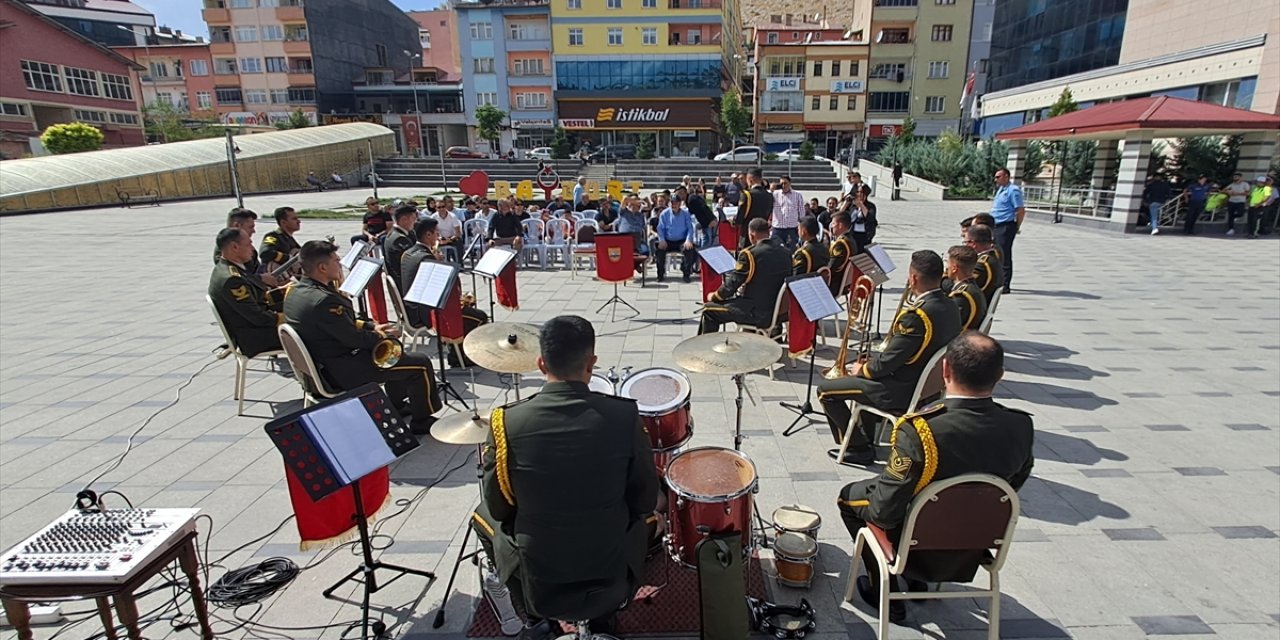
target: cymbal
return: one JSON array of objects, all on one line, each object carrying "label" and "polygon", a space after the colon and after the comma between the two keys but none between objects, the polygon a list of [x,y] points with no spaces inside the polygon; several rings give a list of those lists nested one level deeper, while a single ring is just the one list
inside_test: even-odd
[{"label": "cymbal", "polygon": [[535,325],[503,322],[496,322],[481,325],[466,335],[463,345],[466,355],[484,369],[500,373],[527,373],[537,371],[537,360],[540,355],[540,346],[538,329]]},{"label": "cymbal", "polygon": [[464,412],[438,419],[431,427],[431,436],[442,443],[458,445],[478,445],[486,442],[490,429],[490,421],[488,417],[477,417],[471,412]]},{"label": "cymbal", "polygon": [[682,341],[673,351],[674,360],[678,366],[690,372],[726,375],[736,375],[766,368],[778,360],[781,353],[781,346],[769,338],[756,334],[744,333],[714,333],[698,336]]}]

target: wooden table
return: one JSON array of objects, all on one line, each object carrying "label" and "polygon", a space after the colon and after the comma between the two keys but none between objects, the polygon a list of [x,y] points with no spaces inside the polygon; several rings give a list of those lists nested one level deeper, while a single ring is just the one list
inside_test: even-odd
[{"label": "wooden table", "polygon": [[196,543],[196,532],[192,531],[184,535],[182,539],[137,571],[133,577],[120,584],[78,584],[4,585],[2,603],[10,624],[17,630],[19,640],[35,640],[30,625],[29,603],[86,599],[94,597],[108,640],[118,640],[112,615],[110,598],[114,600],[114,607],[131,640],[142,640],[138,609],[133,593],[177,559],[189,583],[196,615],[204,640],[214,640],[214,635],[209,623],[207,607],[198,576],[199,566]]}]

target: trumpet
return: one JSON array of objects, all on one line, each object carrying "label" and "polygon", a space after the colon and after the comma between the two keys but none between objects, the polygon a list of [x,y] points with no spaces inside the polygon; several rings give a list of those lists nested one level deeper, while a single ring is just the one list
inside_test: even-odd
[{"label": "trumpet", "polygon": [[404,349],[401,341],[393,337],[384,337],[372,348],[372,358],[374,365],[380,368],[385,369],[393,367],[399,362],[403,354]]},{"label": "trumpet", "polygon": [[870,341],[870,330],[871,296],[876,284],[870,277],[863,275],[856,280],[849,295],[848,310],[846,321],[846,327],[835,363],[829,368],[822,371],[822,376],[826,379],[838,379],[851,375],[847,362],[851,334],[856,327],[859,333],[857,347],[859,361],[864,357]]}]

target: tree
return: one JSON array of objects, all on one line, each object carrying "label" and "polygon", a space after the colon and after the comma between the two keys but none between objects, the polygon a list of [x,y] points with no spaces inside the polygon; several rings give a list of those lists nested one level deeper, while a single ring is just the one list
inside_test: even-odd
[{"label": "tree", "polygon": [[1022,179],[1026,181],[1032,181],[1037,179],[1043,170],[1046,157],[1043,146],[1040,141],[1032,140],[1027,145],[1024,160],[1024,172]]},{"label": "tree", "polygon": [[1097,141],[1078,141],[1068,145],[1063,163],[1062,172],[1063,184],[1068,187],[1083,187],[1088,185],[1092,178],[1098,145]]},{"label": "tree", "polygon": [[1064,87],[1057,100],[1049,109],[1048,116],[1051,118],[1077,111],[1079,107],[1073,96],[1069,87]]},{"label": "tree", "polygon": [[656,143],[652,133],[646,133],[640,135],[636,149],[636,159],[648,160],[654,157]]},{"label": "tree", "polygon": [[799,154],[801,159],[806,160],[812,160],[815,156],[815,144],[810,140],[806,140],[799,146]]},{"label": "tree", "polygon": [[738,139],[744,135],[751,125],[751,116],[749,111],[742,105],[740,97],[736,90],[731,89],[722,96],[721,103],[720,121],[723,132],[732,138],[732,144],[736,146]]},{"label": "tree", "polygon": [[51,125],[43,132],[40,139],[45,148],[53,154],[64,154],[98,150],[102,145],[105,138],[101,131],[95,127],[81,122]]},{"label": "tree", "polygon": [[572,146],[567,137],[565,130],[561,127],[555,127],[552,145],[551,143],[553,159],[567,159],[573,154]]},{"label": "tree", "polygon": [[188,113],[177,110],[171,103],[164,101],[156,101],[144,108],[144,124],[147,137],[151,141],[174,142],[223,136],[223,132],[210,127],[216,122],[212,120],[194,119]]},{"label": "tree", "polygon": [[483,105],[475,110],[478,134],[483,139],[489,141],[492,151],[499,152],[499,138],[503,120],[507,118],[508,114],[492,105]]},{"label": "tree", "polygon": [[905,144],[911,144],[914,140],[914,133],[916,128],[916,124],[913,118],[908,115],[903,121],[900,131],[895,137],[900,138],[901,142]]},{"label": "tree", "polygon": [[[1066,166],[1068,159],[1072,154],[1072,142],[1064,140],[1050,143],[1049,148],[1052,163],[1057,165],[1058,182],[1070,184],[1066,175]],[[1064,87],[1055,103],[1049,108],[1048,115],[1051,118],[1077,111],[1079,107],[1073,96],[1069,87]]]},{"label": "tree", "polygon": [[1211,182],[1222,184],[1229,182],[1238,162],[1239,146],[1239,137],[1202,136],[1179,139],[1173,143],[1173,155],[1169,159],[1167,167],[1171,174],[1181,176],[1184,180],[1193,181],[1200,175],[1206,175]]},{"label": "tree", "polygon": [[305,128],[312,126],[310,119],[299,109],[295,109],[286,121],[276,123],[275,126],[278,130],[283,130]]}]

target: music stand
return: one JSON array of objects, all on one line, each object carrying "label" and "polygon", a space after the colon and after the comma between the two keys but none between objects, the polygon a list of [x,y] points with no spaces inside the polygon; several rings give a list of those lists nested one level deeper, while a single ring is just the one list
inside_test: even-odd
[{"label": "music stand", "polygon": [[[370,618],[370,596],[405,575],[417,575],[435,581],[434,573],[375,560],[367,521],[369,515],[363,502],[360,480],[420,445],[381,388],[375,384],[368,384],[297,412],[271,420],[264,428],[281,454],[287,466],[313,501],[318,501],[349,486],[354,502],[353,518],[359,533],[362,561],[359,566],[323,592],[324,597],[343,602],[348,600],[333,597],[334,591],[350,581],[364,584],[362,602],[362,637],[368,638],[371,626],[377,638],[385,633],[385,623]],[[380,584],[377,578],[377,571],[391,572],[395,576]]]},{"label": "music stand", "polygon": [[516,255],[514,250],[503,247],[495,247],[484,253],[471,270],[473,274],[478,274],[487,281],[489,288],[490,319],[496,321],[494,283],[502,272]]},{"label": "music stand", "polygon": [[[432,309],[444,309],[455,286],[459,286],[457,275],[461,268],[455,263],[432,260],[422,260],[413,282],[403,296],[405,301],[423,305]],[[450,395],[462,404],[464,408],[470,408],[464,398],[455,390],[447,379],[443,340],[437,324],[436,337],[440,384],[445,393],[446,404]]]},{"label": "music stand", "polygon": [[[818,273],[789,279],[786,285],[807,320],[816,323],[827,317],[839,314],[841,309],[826,283]],[[784,430],[783,436],[788,437],[808,426],[808,422],[797,430],[797,426],[810,415],[820,415],[824,413],[814,409],[811,403],[811,397],[814,379],[817,330],[811,339],[808,379],[804,403],[800,404],[780,402],[780,406],[798,414],[794,421]]]},{"label": "music stand", "polygon": [[618,285],[630,280],[635,270],[635,238],[631,233],[599,233],[594,236],[596,259],[597,279],[613,284],[614,290],[613,296],[598,309],[596,313],[601,313],[605,308],[611,306],[611,321],[615,320],[617,307],[620,304],[632,310],[638,316],[639,310],[621,298],[618,293]]},{"label": "music stand", "polygon": [[353,299],[358,299],[375,275],[381,272],[382,266],[382,260],[368,258],[358,258],[338,289]]},{"label": "music stand", "polygon": [[[882,245],[872,243],[865,247],[866,253],[861,255],[869,256],[874,266],[867,264],[864,272],[876,282],[877,288],[876,315],[876,339],[882,338],[882,334],[880,330],[881,322],[881,314],[883,307],[883,283],[888,281],[889,274],[896,270],[896,266],[890,258]],[[869,273],[869,270],[875,270],[878,274]]]}]

